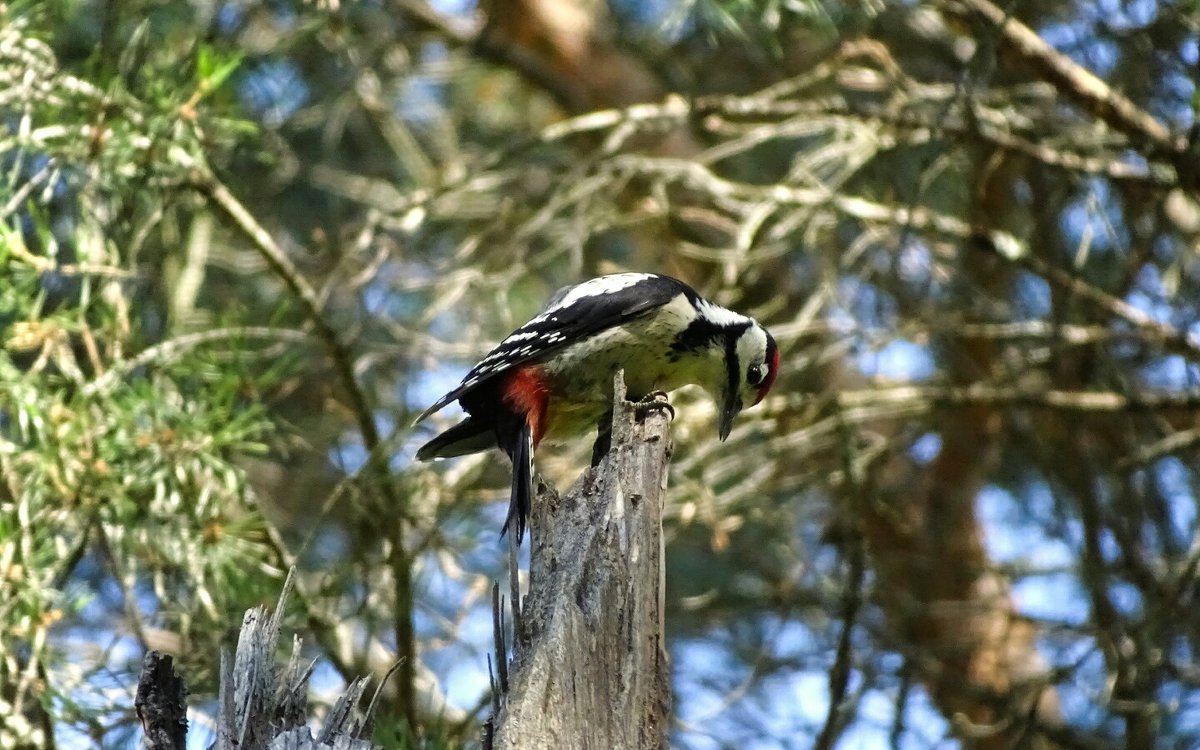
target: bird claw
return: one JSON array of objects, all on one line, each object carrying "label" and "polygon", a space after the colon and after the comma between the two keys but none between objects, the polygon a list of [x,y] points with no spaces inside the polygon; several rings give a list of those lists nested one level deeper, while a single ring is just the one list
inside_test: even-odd
[{"label": "bird claw", "polygon": [[659,410],[667,412],[672,421],[676,418],[676,413],[673,407],[667,400],[668,396],[666,392],[662,391],[653,391],[634,404],[634,410],[635,414],[639,420],[643,420],[653,411]]}]

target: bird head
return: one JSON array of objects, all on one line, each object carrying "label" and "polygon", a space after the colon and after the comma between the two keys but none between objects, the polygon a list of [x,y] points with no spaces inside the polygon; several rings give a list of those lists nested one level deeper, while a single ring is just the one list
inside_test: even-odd
[{"label": "bird head", "polygon": [[748,326],[740,329],[730,329],[725,342],[725,358],[726,371],[722,390],[719,423],[719,436],[723,442],[731,432],[734,419],[742,409],[759,403],[773,386],[779,371],[779,352],[774,338],[759,324],[751,319]]}]

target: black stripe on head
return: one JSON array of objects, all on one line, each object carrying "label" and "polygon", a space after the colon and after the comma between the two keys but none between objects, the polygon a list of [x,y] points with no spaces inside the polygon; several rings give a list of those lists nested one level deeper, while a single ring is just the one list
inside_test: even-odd
[{"label": "black stripe on head", "polygon": [[725,362],[727,371],[729,394],[734,394],[738,393],[741,377],[741,366],[737,353],[736,346],[741,334],[745,329],[737,330],[728,330],[725,339]]},{"label": "black stripe on head", "polygon": [[709,347],[720,347],[725,349],[727,354],[731,347],[737,347],[738,338],[751,324],[731,326],[717,324],[703,318],[695,318],[686,328],[679,332],[671,343],[671,359],[676,360],[685,355],[700,352]]},{"label": "black stripe on head", "polygon": [[707,347],[720,344],[726,330],[708,320],[701,318],[696,318],[684,330],[677,334],[671,345],[672,359],[677,360],[683,355],[700,351]]}]

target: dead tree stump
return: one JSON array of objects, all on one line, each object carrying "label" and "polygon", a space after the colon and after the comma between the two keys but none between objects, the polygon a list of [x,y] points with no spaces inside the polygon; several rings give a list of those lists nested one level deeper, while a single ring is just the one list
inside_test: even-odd
[{"label": "dead tree stump", "polygon": [[661,523],[670,453],[669,418],[663,402],[650,406],[626,402],[623,378],[617,375],[611,450],[598,466],[585,472],[566,496],[560,497],[551,487],[539,486],[532,514],[532,542],[529,591],[520,610],[514,661],[508,671],[509,690],[493,719],[495,748],[563,748],[607,750],[666,748],[670,710],[669,669],[663,631],[664,561]]},{"label": "dead tree stump", "polygon": [[[322,728],[315,737],[307,724],[308,684],[315,663],[300,659],[300,640],[293,638],[290,659],[281,671],[276,664],[276,653],[281,633],[281,621],[296,571],[290,570],[273,616],[262,607],[246,610],[235,654],[222,653],[219,690],[216,741],[211,750],[378,750],[370,738],[375,699],[363,713],[356,711],[368,683],[362,677],[350,683],[326,716]],[[151,750],[184,750],[187,730],[184,682],[173,671],[171,657],[152,651],[144,659],[135,704],[145,732],[145,746]]]}]

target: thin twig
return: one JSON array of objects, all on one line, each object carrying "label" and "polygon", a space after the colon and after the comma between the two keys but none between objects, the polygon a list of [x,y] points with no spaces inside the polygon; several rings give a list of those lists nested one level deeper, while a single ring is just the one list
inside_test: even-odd
[{"label": "thin twig", "polygon": [[[300,302],[317,335],[325,346],[333,361],[338,378],[347,393],[367,450],[372,452],[380,441],[379,433],[366,397],[354,374],[352,354],[322,310],[318,293],[300,273],[290,259],[265,228],[261,226],[250,212],[221,181],[211,174],[202,172],[194,180],[195,187],[225,213],[252,243],[276,274]],[[390,488],[391,481],[381,482],[389,500],[400,500]],[[395,508],[403,508],[402,504],[396,501]]]},{"label": "thin twig", "polygon": [[853,410],[887,406],[913,406],[921,409],[938,407],[972,405],[1015,406],[1039,407],[1065,411],[1100,414],[1133,411],[1200,410],[1200,390],[1165,392],[1120,393],[1111,391],[1071,391],[1055,389],[1037,390],[1018,387],[994,386],[984,384],[961,387],[941,386],[901,386],[841,392],[837,398],[844,409]]},{"label": "thin twig", "polygon": [[24,182],[12,195],[0,209],[0,221],[4,220],[17,209],[38,186],[48,178],[57,165],[55,159],[50,159],[40,170]]},{"label": "thin twig", "polygon": [[257,326],[244,326],[214,329],[178,336],[147,348],[135,356],[112,364],[109,370],[99,377],[84,385],[82,392],[86,397],[105,393],[115,387],[118,380],[139,368],[155,364],[166,364],[201,346],[216,343],[226,343],[240,339],[270,339],[298,343],[306,342],[310,336],[300,331]]},{"label": "thin twig", "polygon": [[1099,307],[1108,313],[1129,323],[1141,330],[1149,339],[1160,343],[1170,352],[1194,356],[1200,353],[1200,340],[1189,333],[1157,319],[1147,312],[1063,269],[1054,266],[1038,256],[1028,253],[1015,253],[996,247],[998,255],[1008,261],[1042,277],[1059,287]]},{"label": "thin twig", "polygon": [[1149,145],[1155,150],[1168,154],[1178,154],[1186,150],[1186,141],[1172,135],[1168,128],[1117,90],[1113,89],[1093,73],[1053,48],[1030,28],[988,0],[954,0],[943,4],[953,15],[973,17],[984,21],[997,30],[1006,47],[1018,56],[1066,96],[1136,142]]},{"label": "thin twig", "polygon": [[[864,542],[860,533],[856,533],[850,542],[847,563],[848,582],[842,596],[842,628],[838,641],[835,660],[829,676],[829,702],[825,722],[814,746],[814,750],[831,750],[849,719],[845,706],[852,670],[852,636],[862,602],[866,568]],[[854,517],[861,518],[861,509],[867,500],[863,495],[861,464],[855,460],[855,436],[848,423],[842,422],[839,431],[843,440],[841,454],[846,481],[845,486],[852,506],[856,506]]]},{"label": "thin twig", "polygon": [[1016,257],[1027,255],[1026,245],[1010,233],[998,230],[983,230],[957,217],[923,207],[909,208],[891,206],[864,198],[839,194],[824,188],[795,186],[782,184],[757,185],[732,181],[720,176],[702,164],[684,159],[622,155],[612,159],[602,167],[618,176],[631,175],[658,178],[700,191],[716,199],[739,201],[758,205],[763,203],[810,208],[830,207],[851,218],[914,230],[922,230],[961,240],[983,237],[999,252]]},{"label": "thin twig", "polygon": [[386,507],[395,524],[391,534],[389,562],[393,577],[397,658],[401,664],[398,681],[400,713],[412,726],[416,727],[415,683],[415,633],[413,629],[413,593],[410,564],[404,541],[404,525],[408,518],[408,509],[379,450],[382,441],[368,400],[355,375],[352,352],[323,312],[318,294],[298,270],[270,234],[220,180],[203,166],[195,165],[192,185],[218,207],[251,242],[300,303],[333,362],[336,375],[346,393]]}]

